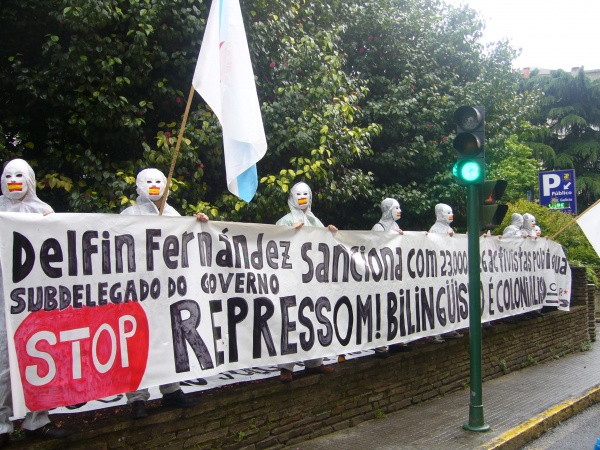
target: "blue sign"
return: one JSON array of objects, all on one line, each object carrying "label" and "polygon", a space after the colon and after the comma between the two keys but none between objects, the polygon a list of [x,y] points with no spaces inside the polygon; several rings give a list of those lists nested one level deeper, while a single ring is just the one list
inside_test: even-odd
[{"label": "blue sign", "polygon": [[550,209],[559,210],[563,212],[575,215],[577,214],[576,192],[575,185],[575,172],[573,168],[568,170],[539,172],[540,200],[540,205],[546,206]]}]

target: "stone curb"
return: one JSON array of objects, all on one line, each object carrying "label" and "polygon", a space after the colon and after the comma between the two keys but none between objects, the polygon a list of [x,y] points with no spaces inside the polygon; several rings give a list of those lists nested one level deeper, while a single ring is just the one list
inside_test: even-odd
[{"label": "stone curb", "polygon": [[504,433],[488,443],[484,444],[481,448],[485,450],[517,450],[557,425],[561,422],[577,414],[593,404],[600,402],[600,384],[587,391],[584,395],[561,403],[524,422],[518,426]]}]

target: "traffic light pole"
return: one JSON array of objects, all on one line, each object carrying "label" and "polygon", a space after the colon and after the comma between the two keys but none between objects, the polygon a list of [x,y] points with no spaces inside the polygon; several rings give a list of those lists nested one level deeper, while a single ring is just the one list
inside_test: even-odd
[{"label": "traffic light pole", "polygon": [[482,398],[482,347],[481,314],[480,276],[479,223],[479,185],[472,184],[467,186],[467,215],[468,235],[469,303],[469,315],[470,363],[470,393],[469,422],[463,425],[464,430],[482,432],[490,430],[490,426],[484,422]]}]

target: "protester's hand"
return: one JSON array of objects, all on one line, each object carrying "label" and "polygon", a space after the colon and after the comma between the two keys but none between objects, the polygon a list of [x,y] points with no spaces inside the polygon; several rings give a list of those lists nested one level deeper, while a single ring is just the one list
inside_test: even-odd
[{"label": "protester's hand", "polygon": [[207,215],[201,212],[200,212],[195,215],[198,221],[203,222],[205,222],[204,223],[209,221],[209,219]]},{"label": "protester's hand", "polygon": [[450,229],[449,228],[448,233],[450,236],[454,236],[454,230]]},{"label": "protester's hand", "polygon": [[330,224],[330,225],[327,226],[327,229],[332,232],[334,232],[338,231],[337,227],[334,227],[336,226]]},{"label": "protester's hand", "polygon": [[46,216],[53,213],[53,211],[47,211],[43,213],[43,216]]},{"label": "protester's hand", "polygon": [[304,222],[295,222],[293,226],[294,226],[294,228],[298,229],[302,227],[303,225],[304,227]]},{"label": "protester's hand", "polygon": [[398,232],[401,236],[402,235],[404,234],[404,233],[402,229],[398,229],[394,231]]}]

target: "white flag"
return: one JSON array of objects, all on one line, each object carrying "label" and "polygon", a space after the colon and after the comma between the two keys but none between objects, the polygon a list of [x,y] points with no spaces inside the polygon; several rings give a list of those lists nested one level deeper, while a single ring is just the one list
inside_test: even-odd
[{"label": "white flag", "polygon": [[598,255],[600,256],[600,203],[596,202],[595,206],[588,209],[577,218],[577,222]]},{"label": "white flag", "polygon": [[254,197],[258,184],[256,164],[266,153],[267,146],[246,36],[244,28],[239,0],[213,0],[192,83],[194,87],[216,114],[222,126],[228,190],[248,203]]}]

